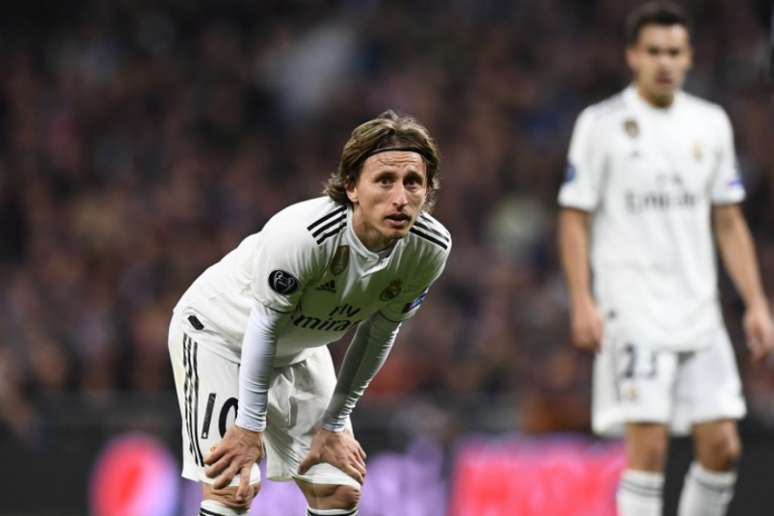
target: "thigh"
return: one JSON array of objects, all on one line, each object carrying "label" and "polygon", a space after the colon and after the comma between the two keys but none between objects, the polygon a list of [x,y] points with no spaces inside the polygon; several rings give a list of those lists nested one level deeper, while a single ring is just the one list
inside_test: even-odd
[{"label": "thigh", "polygon": [[674,424],[681,432],[687,432],[693,425],[718,420],[738,420],[746,414],[746,408],[742,393],[742,386],[732,346],[725,331],[721,331],[715,335],[713,343],[708,347],[697,351],[681,354],[680,359],[680,369],[675,390],[676,402]]},{"label": "thigh", "polygon": [[672,389],[675,379],[677,360],[676,353],[638,345],[631,339],[620,339],[615,341],[608,340],[595,358],[593,379],[592,420],[595,432],[604,435],[623,435],[625,423],[649,423],[668,424],[671,416],[672,398]]},{"label": "thigh", "polygon": [[[321,420],[333,394],[336,383],[335,371],[328,347],[319,347],[304,361],[275,371],[269,391],[269,404],[267,416],[266,444],[267,452],[267,477],[277,480],[302,480],[317,484],[335,484],[360,486],[355,480],[331,465],[323,463],[313,466],[303,477],[297,474],[298,467],[310,449],[312,440],[320,425]],[[347,424],[351,432],[351,424]]]},{"label": "thigh", "polygon": [[[169,342],[170,354],[182,422],[183,466],[182,476],[195,481],[212,482],[204,473],[204,460],[209,450],[221,440],[228,426],[234,423],[238,407],[238,365],[211,350],[210,345],[204,345],[193,335],[186,331],[186,327],[173,319],[170,329]],[[256,482],[260,479],[258,467],[254,466],[251,478],[251,484]],[[239,485],[237,476],[231,485]]]}]

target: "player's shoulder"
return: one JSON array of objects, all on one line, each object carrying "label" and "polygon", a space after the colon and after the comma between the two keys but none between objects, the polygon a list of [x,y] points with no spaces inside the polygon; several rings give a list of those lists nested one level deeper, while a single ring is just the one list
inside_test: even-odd
[{"label": "player's shoulder", "polygon": [[269,232],[289,240],[306,243],[310,245],[317,246],[341,232],[346,225],[347,208],[326,196],[322,196],[292,204],[276,213],[264,226],[264,231]]},{"label": "player's shoulder", "polygon": [[445,226],[433,216],[426,212],[421,211],[410,231],[409,237],[415,246],[420,249],[429,250],[440,258],[445,261],[452,247],[452,239],[451,234]]},{"label": "player's shoulder", "polygon": [[684,91],[680,93],[680,100],[685,109],[690,111],[693,115],[704,118],[709,118],[719,123],[724,123],[729,118],[725,109],[719,104]]},{"label": "player's shoulder", "polygon": [[631,103],[628,102],[624,91],[618,93],[586,107],[580,114],[578,118],[578,123],[591,130],[601,127],[610,122],[628,114],[631,110]]}]

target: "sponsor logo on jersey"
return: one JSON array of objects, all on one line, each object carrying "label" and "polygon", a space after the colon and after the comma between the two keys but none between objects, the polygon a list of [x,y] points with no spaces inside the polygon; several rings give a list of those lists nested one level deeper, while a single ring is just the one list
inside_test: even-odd
[{"label": "sponsor logo on jersey", "polygon": [[332,293],[336,293],[336,288],[335,279],[331,279],[331,280],[327,282],[322,284],[316,288],[316,290],[321,291]]},{"label": "sponsor logo on jersey", "polygon": [[426,297],[428,293],[429,289],[425,289],[417,298],[410,302],[405,305],[401,313],[407,313],[413,310],[421,305]]},{"label": "sponsor logo on jersey", "polygon": [[627,118],[623,124],[623,128],[625,132],[629,137],[633,138],[637,138],[640,134],[640,130],[638,122],[632,118]]},{"label": "sponsor logo on jersey", "polygon": [[291,317],[292,324],[298,327],[311,330],[341,332],[346,330],[359,323],[363,319],[351,319],[361,313],[361,308],[346,304],[334,307],[326,316],[320,317],[310,316],[303,313],[299,313]]},{"label": "sponsor logo on jersey", "polygon": [[277,269],[272,271],[269,275],[268,280],[269,286],[276,292],[282,295],[287,295],[291,294],[297,290],[299,283],[297,279],[291,274],[286,271]]},{"label": "sponsor logo on jersey", "polygon": [[400,294],[402,288],[402,284],[401,280],[397,279],[391,282],[382,292],[380,295],[380,301],[388,301],[396,297]]},{"label": "sponsor logo on jersey", "polygon": [[564,182],[570,182],[574,180],[577,174],[577,172],[576,168],[573,164],[568,162],[566,166],[564,180]]},{"label": "sponsor logo on jersey", "polygon": [[334,255],[329,268],[333,275],[338,275],[342,273],[347,267],[349,262],[349,246],[339,246],[337,250]]},{"label": "sponsor logo on jersey", "polygon": [[700,195],[687,189],[682,178],[677,173],[672,174],[658,174],[656,178],[656,185],[653,190],[645,191],[637,191],[629,190],[625,192],[625,201],[627,209],[630,213],[636,214],[651,210],[664,211],[679,208],[692,208],[698,205]]}]

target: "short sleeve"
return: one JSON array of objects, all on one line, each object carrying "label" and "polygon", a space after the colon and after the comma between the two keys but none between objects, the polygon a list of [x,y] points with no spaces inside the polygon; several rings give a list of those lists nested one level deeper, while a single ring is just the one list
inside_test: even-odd
[{"label": "short sleeve", "polygon": [[317,253],[317,245],[310,235],[303,227],[289,228],[280,222],[270,220],[261,232],[253,260],[253,282],[251,286],[252,293],[255,299],[271,309],[285,313],[293,311],[298,304],[306,286],[310,284],[317,276],[319,267]]},{"label": "short sleeve", "polygon": [[564,180],[559,193],[558,201],[561,206],[581,209],[585,211],[591,211],[595,209],[599,201],[601,184],[603,175],[603,154],[595,143],[598,129],[595,122],[596,118],[590,107],[581,113],[576,122],[571,139],[570,144]]},{"label": "short sleeve", "polygon": [[745,192],[735,152],[733,130],[729,118],[721,108],[719,112],[718,133],[720,138],[716,152],[716,161],[711,188],[711,198],[713,204],[732,204],[740,202],[745,198]]}]

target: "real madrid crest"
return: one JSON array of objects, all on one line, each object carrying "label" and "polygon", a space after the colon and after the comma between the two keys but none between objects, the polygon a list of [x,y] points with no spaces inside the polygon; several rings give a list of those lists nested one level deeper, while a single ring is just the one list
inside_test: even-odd
[{"label": "real madrid crest", "polygon": [[334,255],[331,262],[329,267],[330,271],[333,275],[338,275],[344,271],[347,268],[349,260],[349,246],[339,246]]},{"label": "real madrid crest", "polygon": [[695,160],[698,162],[702,161],[704,153],[703,152],[703,147],[701,143],[697,141],[693,144],[692,150],[692,154]]},{"label": "real madrid crest", "polygon": [[640,130],[638,122],[632,118],[627,118],[623,124],[623,128],[627,135],[632,138],[636,138],[639,136]]},{"label": "real madrid crest", "polygon": [[383,290],[380,296],[380,301],[388,301],[394,298],[400,294],[402,287],[401,280],[395,279]]}]

